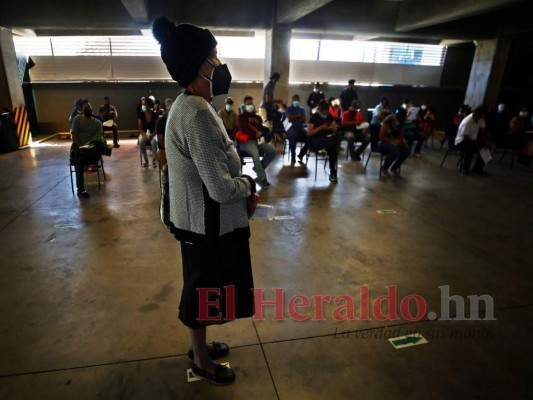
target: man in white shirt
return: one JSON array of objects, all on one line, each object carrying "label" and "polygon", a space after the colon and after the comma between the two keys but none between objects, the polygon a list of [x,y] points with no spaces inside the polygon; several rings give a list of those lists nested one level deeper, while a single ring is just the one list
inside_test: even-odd
[{"label": "man in white shirt", "polygon": [[476,107],[472,113],[463,119],[458,129],[457,135],[455,140],[455,144],[460,151],[464,153],[463,162],[461,168],[461,172],[466,175],[470,175],[470,167],[474,154],[478,154],[476,162],[471,173],[482,174],[486,173],[483,171],[484,163],[483,158],[479,155],[479,151],[483,146],[483,135],[484,137],[486,127],[484,119],[487,110],[484,104]]}]

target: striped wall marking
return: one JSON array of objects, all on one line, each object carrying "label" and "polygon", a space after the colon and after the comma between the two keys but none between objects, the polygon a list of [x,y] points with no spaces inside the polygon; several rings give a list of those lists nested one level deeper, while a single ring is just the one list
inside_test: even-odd
[{"label": "striped wall marking", "polygon": [[28,144],[30,137],[30,129],[27,111],[25,107],[14,107],[15,115],[15,122],[17,127],[17,131],[19,138],[19,145],[24,146]]}]

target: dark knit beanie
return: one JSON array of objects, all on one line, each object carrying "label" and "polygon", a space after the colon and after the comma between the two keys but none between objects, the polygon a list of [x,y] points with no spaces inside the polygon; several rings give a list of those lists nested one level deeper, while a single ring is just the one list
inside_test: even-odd
[{"label": "dark knit beanie", "polygon": [[209,30],[198,27],[194,25],[185,23],[176,25],[170,21],[165,17],[159,17],[154,22],[152,28],[153,35],[160,44],[161,57],[173,79],[182,87],[187,87],[195,78],[202,64],[206,59],[210,53],[217,45],[217,41]]}]

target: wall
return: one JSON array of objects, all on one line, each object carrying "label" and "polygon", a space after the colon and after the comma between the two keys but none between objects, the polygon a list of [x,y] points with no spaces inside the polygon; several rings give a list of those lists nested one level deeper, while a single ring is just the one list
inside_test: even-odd
[{"label": "wall", "polygon": [[[68,117],[73,107],[74,100],[78,97],[88,97],[96,110],[102,102],[105,95],[110,95],[112,104],[116,106],[119,113],[119,129],[124,130],[137,129],[135,111],[140,97],[153,95],[163,101],[166,97],[176,98],[180,91],[176,83],[168,82],[94,82],[92,83],[32,83],[33,92],[41,134],[46,135],[69,130]],[[464,88],[394,86],[374,87],[357,87],[358,95],[362,102],[364,108],[372,108],[379,102],[379,98],[383,95],[387,95],[390,99],[393,106],[399,105],[404,98],[408,98],[419,104],[422,100],[427,100],[435,106],[439,118],[437,124],[442,126],[445,119],[454,113],[462,103],[464,96]],[[229,95],[233,97],[236,104],[240,104],[245,94],[250,94],[254,97],[255,103],[259,106],[263,83],[233,83]],[[312,90],[312,85],[307,84],[289,85],[289,96],[297,93],[301,95],[303,105],[308,95]],[[327,99],[331,96],[338,97],[344,86],[324,84],[323,89]],[[214,103],[217,108],[222,108],[224,96],[215,99]]]}]

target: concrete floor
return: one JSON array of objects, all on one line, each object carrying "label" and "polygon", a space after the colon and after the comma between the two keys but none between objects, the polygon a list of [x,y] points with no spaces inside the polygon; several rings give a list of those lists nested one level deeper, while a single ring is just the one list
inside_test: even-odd
[{"label": "concrete floor", "polygon": [[[396,285],[399,299],[409,294],[423,295],[429,310],[439,313],[441,301],[439,286],[449,285],[451,293],[463,296],[488,294],[493,297],[496,321],[377,321],[336,321],[330,316],[335,304],[325,305],[325,321],[273,321],[273,309],[266,307],[264,321],[246,319],[209,329],[209,339],[227,341],[232,348],[227,360],[236,371],[238,380],[230,387],[217,387],[204,382],[186,382],[188,334],[176,315],[181,288],[180,245],[165,231],[158,215],[158,170],[139,168],[138,147],[129,139],[105,161],[108,182],[99,192],[94,173],[86,179],[91,198],[80,202],[71,192],[67,164],[70,142],[53,140],[27,150],[0,156],[0,240],[2,253],[0,288],[0,399],[452,399],[533,399],[532,367],[533,295],[532,241],[533,172],[492,162],[487,177],[465,177],[456,172],[454,156],[440,169],[441,151],[428,149],[421,159],[408,158],[400,178],[378,178],[376,157],[365,174],[361,164],[341,159],[338,185],[331,185],[319,164],[318,178],[314,181],[314,160],[306,173],[302,167],[292,167],[280,156],[267,171],[273,187],[263,192],[261,202],[277,206],[276,216],[290,216],[294,219],[252,221],[252,256],[256,288],[263,288],[269,300],[273,298],[272,288],[285,288],[286,302],[293,294],[338,296],[344,294],[358,299],[361,286],[369,285],[371,301],[387,293],[386,286]],[[429,343],[396,350],[386,338],[405,334],[419,331]],[[377,213],[382,209],[395,211],[394,215]]]}]

